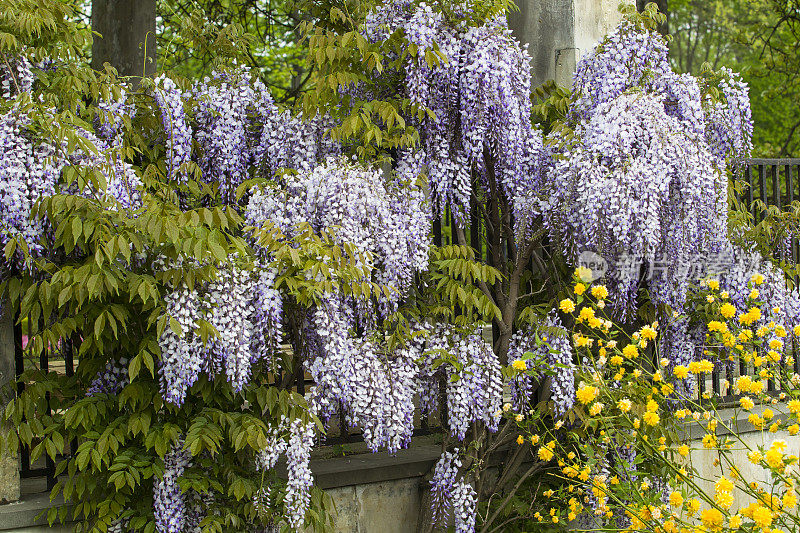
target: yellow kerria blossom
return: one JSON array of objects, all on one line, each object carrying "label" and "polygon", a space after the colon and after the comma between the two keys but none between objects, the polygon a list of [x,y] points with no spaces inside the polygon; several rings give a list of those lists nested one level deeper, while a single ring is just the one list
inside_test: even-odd
[{"label": "yellow kerria blossom", "polygon": [[720,310],[720,314],[724,317],[728,319],[732,318],[736,314],[736,310],[735,306],[729,303],[726,303],[721,306]]},{"label": "yellow kerria blossom", "polygon": [[681,456],[686,457],[689,455],[689,446],[684,444],[685,445],[681,445],[678,449],[678,452]]},{"label": "yellow kerria blossom", "polygon": [[715,279],[708,279],[706,283],[709,288],[713,290],[718,290],[719,288],[719,281]]},{"label": "yellow kerria blossom", "polygon": [[538,456],[541,460],[545,461],[549,461],[553,458],[554,454],[552,450],[545,446],[543,446],[539,448],[538,452]]},{"label": "yellow kerria blossom", "polygon": [[722,513],[717,508],[710,508],[702,511],[701,518],[702,524],[711,531],[718,531],[722,528],[724,517]]},{"label": "yellow kerria blossom", "polygon": [[586,286],[582,283],[577,283],[574,288],[574,292],[576,295],[580,295],[584,294],[586,290]]},{"label": "yellow kerria blossom", "polygon": [[563,313],[572,313],[575,309],[575,303],[571,299],[567,298],[560,301],[559,308]]},{"label": "yellow kerria blossom", "polygon": [[590,415],[593,416],[600,414],[600,413],[604,407],[604,404],[600,402],[595,402],[591,407],[589,411]]},{"label": "yellow kerria blossom", "polygon": [[800,400],[790,400],[787,405],[791,413],[796,414],[800,413]]},{"label": "yellow kerria blossom", "polygon": [[516,440],[516,441],[518,445],[522,445],[525,441],[524,437],[521,435],[519,435]]},{"label": "yellow kerria blossom", "polygon": [[520,371],[525,371],[527,370],[527,366],[526,361],[520,359],[516,359],[518,360],[513,361],[512,366],[515,370]]},{"label": "yellow kerria blossom", "polygon": [[769,346],[771,350],[778,350],[782,348],[783,347],[783,343],[781,340],[777,339],[771,339],[769,342]]},{"label": "yellow kerria blossom", "polygon": [[759,293],[758,289],[752,289],[749,294],[749,298],[752,299],[756,299],[759,297]]},{"label": "yellow kerria blossom", "polygon": [[593,400],[598,396],[599,392],[598,388],[593,386],[587,386],[583,385],[576,393],[577,398],[581,403],[585,405],[589,403]]},{"label": "yellow kerria blossom", "polygon": [[608,296],[608,292],[607,288],[603,285],[598,285],[591,288],[591,295],[599,299],[604,299]]},{"label": "yellow kerria blossom", "polygon": [[723,475],[715,484],[715,492],[731,492],[734,488],[734,484]]},{"label": "yellow kerria blossom", "polygon": [[660,416],[656,413],[651,411],[647,411],[642,417],[644,422],[651,426],[656,426],[660,421]]},{"label": "yellow kerria blossom", "polygon": [[623,359],[622,357],[617,355],[618,356],[612,356],[610,360],[611,364],[617,366],[621,365],[623,363]]},{"label": "yellow kerria blossom", "polygon": [[641,328],[640,333],[642,338],[646,340],[651,340],[651,341],[656,339],[657,333],[655,329],[652,326],[648,325]]},{"label": "yellow kerria blossom", "polygon": [[631,344],[630,344],[624,347],[622,351],[622,352],[624,356],[630,359],[636,358],[638,355],[638,349],[635,345]]},{"label": "yellow kerria blossom", "polygon": [[765,507],[758,505],[753,509],[752,514],[752,519],[758,527],[765,528],[769,527],[772,523],[773,519],[773,516],[771,511]]},{"label": "yellow kerria blossom", "polygon": [[673,371],[673,372],[676,378],[681,379],[685,379],[688,377],[689,371],[685,366],[681,365],[676,365]]},{"label": "yellow kerria blossom", "polygon": [[750,398],[746,396],[740,399],[740,405],[743,409],[748,410],[752,409],[754,407],[754,403],[751,398]]},{"label": "yellow kerria blossom", "polygon": [[617,407],[623,412],[628,412],[631,410],[632,404],[631,400],[626,398],[624,398],[618,402]]},{"label": "yellow kerria blossom", "polygon": [[738,515],[734,515],[729,518],[729,527],[734,530],[738,529],[741,526],[742,522],[742,518],[741,516],[737,514]]},{"label": "yellow kerria blossom", "polygon": [[683,504],[684,500],[683,496],[678,491],[673,491],[669,497],[669,504],[674,507],[679,507]]},{"label": "yellow kerria blossom", "polygon": [[765,279],[764,276],[759,273],[756,274],[755,274],[751,277],[751,281],[757,285],[759,285],[763,284]]}]

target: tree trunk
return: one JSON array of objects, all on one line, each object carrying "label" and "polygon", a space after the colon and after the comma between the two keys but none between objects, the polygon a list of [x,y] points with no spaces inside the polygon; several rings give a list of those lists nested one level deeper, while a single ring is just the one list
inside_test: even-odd
[{"label": "tree trunk", "polygon": [[119,75],[139,78],[154,75],[156,71],[156,0],[92,0],[92,30],[100,35],[95,35],[92,46],[92,68],[101,69],[106,62],[116,68]]}]

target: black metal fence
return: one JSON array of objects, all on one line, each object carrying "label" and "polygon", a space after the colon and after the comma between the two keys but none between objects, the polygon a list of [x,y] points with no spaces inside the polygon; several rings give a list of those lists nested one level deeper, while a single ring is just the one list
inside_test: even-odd
[{"label": "black metal fence", "polygon": [[[800,198],[800,159],[751,159],[746,162],[743,175],[749,185],[743,199],[751,206],[758,199],[781,208]],[[16,374],[19,379],[24,370],[36,367],[43,371],[51,370],[68,375],[74,374],[75,362],[73,343],[43,351],[39,357],[34,356],[27,341],[30,336],[30,326],[26,318],[14,325],[14,333]],[[487,228],[479,218],[477,207],[472,205],[469,226],[460,239],[451,213],[447,213],[433,224],[433,240],[435,244],[468,244],[477,251],[480,258],[491,263],[482,244],[482,239],[492,237],[486,234]],[[719,362],[712,374],[697,383],[698,400],[711,394],[725,402],[737,400],[732,391],[735,378],[741,375],[753,375],[756,370],[751,363],[740,360]],[[54,462],[44,456],[32,464],[29,447],[23,447],[20,451],[22,478],[46,477],[48,488],[54,485]],[[416,417],[417,427],[414,435],[430,434],[447,426],[446,402],[441,398],[438,414]],[[343,415],[338,422],[337,434],[326,438],[323,444],[341,444],[357,442],[361,439],[361,432],[356,428],[349,427]],[[313,383],[307,374],[298,372],[292,379],[294,389],[302,395]],[[792,351],[796,354],[792,369],[800,374],[800,359],[797,355],[798,344],[792,339]],[[797,261],[799,249],[795,238],[792,248],[792,258]],[[775,382],[769,381],[768,390],[779,394]],[[17,389],[19,394],[25,389],[25,383],[18,382]],[[497,331],[494,327],[493,335],[496,339]],[[278,381],[282,381],[282,376],[276,376]]]}]

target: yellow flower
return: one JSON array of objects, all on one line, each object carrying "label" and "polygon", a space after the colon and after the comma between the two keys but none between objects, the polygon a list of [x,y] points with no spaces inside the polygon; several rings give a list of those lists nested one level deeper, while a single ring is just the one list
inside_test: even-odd
[{"label": "yellow flower", "polygon": [[681,379],[685,379],[688,377],[689,371],[685,366],[681,365],[676,365],[673,371],[673,372],[676,378]]},{"label": "yellow flower", "polygon": [[660,421],[660,416],[656,413],[651,411],[647,411],[642,417],[644,422],[651,426],[656,426]]},{"label": "yellow flower", "polygon": [[748,459],[750,460],[752,464],[758,464],[761,462],[762,458],[762,454],[758,451],[750,451],[752,452],[748,452]]},{"label": "yellow flower", "polygon": [[734,488],[734,484],[723,475],[715,484],[715,492],[731,492]]},{"label": "yellow flower", "polygon": [[597,397],[599,393],[598,387],[589,386],[585,386],[585,385],[580,387],[576,394],[577,398],[581,403],[585,405],[589,403]]},{"label": "yellow flower", "polygon": [[539,435],[533,434],[530,438],[531,443],[534,445],[538,444],[538,443],[540,439]]},{"label": "yellow flower", "polygon": [[729,303],[724,303],[720,309],[720,312],[722,316],[728,319],[732,318],[736,314],[736,310],[735,306]]},{"label": "yellow flower", "polygon": [[515,370],[519,371],[523,371],[527,370],[527,366],[526,361],[518,359],[514,361],[513,360],[512,366]]},{"label": "yellow flower", "polygon": [[751,278],[751,281],[757,285],[759,285],[763,284],[765,279],[763,275],[756,273],[758,274],[754,274]]},{"label": "yellow flower", "polygon": [[800,413],[800,400],[790,400],[787,405],[791,413],[796,414]]},{"label": "yellow flower", "polygon": [[771,448],[766,451],[764,457],[768,465],[772,468],[781,468],[784,464],[783,455],[779,449]]},{"label": "yellow flower", "polygon": [[795,490],[791,488],[787,490],[782,499],[783,506],[790,509],[797,506],[797,496]]},{"label": "yellow flower", "polygon": [[691,516],[698,512],[700,508],[701,504],[699,500],[695,499],[687,500],[686,506],[688,515]]},{"label": "yellow flower", "polygon": [[648,325],[641,328],[640,333],[642,338],[646,340],[651,340],[651,341],[656,339],[657,333],[655,329],[652,326]]},{"label": "yellow flower", "polygon": [[595,317],[595,310],[590,307],[585,307],[580,310],[579,316],[579,320],[588,320]]},{"label": "yellow flower", "polygon": [[717,531],[721,530],[724,518],[721,512],[717,509],[714,508],[704,509],[701,515],[701,521],[704,526],[713,531]]},{"label": "yellow flower", "polygon": [[678,491],[673,491],[669,497],[669,504],[674,507],[680,507],[683,503],[684,499],[682,495]]},{"label": "yellow flower", "polygon": [[612,356],[610,360],[611,364],[617,366],[621,365],[623,363],[623,359],[622,357],[617,355],[618,356]]},{"label": "yellow flower", "polygon": [[718,290],[719,288],[719,281],[714,279],[708,279],[706,284],[710,289],[714,290]]},{"label": "yellow flower", "polygon": [[713,303],[715,300],[714,296],[710,295],[708,295],[707,294],[706,299],[708,303]]},{"label": "yellow flower", "polygon": [[796,325],[795,327],[794,325],[793,331],[794,335],[800,337],[800,325]]},{"label": "yellow flower", "polygon": [[729,527],[734,530],[738,529],[741,526],[742,522],[742,518],[741,516],[737,514],[738,515],[734,515],[729,518]]},{"label": "yellow flower", "polygon": [[749,397],[745,396],[740,399],[740,405],[743,409],[748,410],[752,409],[754,407],[754,403]]},{"label": "yellow flower", "polygon": [[715,436],[711,434],[706,434],[702,440],[703,446],[708,449],[710,449],[714,448],[717,444],[717,440]]},{"label": "yellow flower", "polygon": [[765,507],[758,505],[752,512],[752,518],[756,525],[762,528],[766,528],[770,526],[773,520],[773,516],[771,511]]},{"label": "yellow flower", "polygon": [[600,413],[604,407],[604,404],[600,402],[595,402],[591,407],[589,411],[590,415],[593,416],[600,414]]},{"label": "yellow flower", "polygon": [[608,296],[608,292],[607,288],[603,285],[598,285],[591,288],[591,294],[595,297],[599,299],[604,299]]},{"label": "yellow flower", "polygon": [[728,327],[726,323],[718,321],[711,321],[707,324],[709,331],[713,332],[717,332],[724,333],[728,332]]},{"label": "yellow flower", "polygon": [[788,433],[792,436],[796,435],[800,430],[800,426],[797,424],[793,424],[787,428]]},{"label": "yellow flower", "polygon": [[577,283],[574,288],[574,293],[577,295],[582,295],[586,291],[586,287],[587,286],[582,283]]},{"label": "yellow flower", "polygon": [[521,435],[519,435],[516,440],[516,441],[518,445],[522,445],[525,441],[524,437]]},{"label": "yellow flower", "polygon": [[727,299],[729,298],[729,294],[727,291],[723,291],[720,293],[720,297],[723,299]]},{"label": "yellow flower", "polygon": [[769,341],[769,346],[771,350],[778,350],[782,348],[783,347],[783,343],[781,340],[777,339],[773,339]]},{"label": "yellow flower", "polygon": [[678,452],[681,456],[686,457],[689,455],[689,449],[688,445],[683,444],[685,445],[681,445],[678,449]]},{"label": "yellow flower", "polygon": [[632,404],[631,400],[626,398],[624,398],[618,402],[617,407],[623,412],[628,412],[631,410]]},{"label": "yellow flower", "polygon": [[752,299],[757,299],[759,296],[759,291],[756,289],[752,289],[749,294],[749,298]]},{"label": "yellow flower", "polygon": [[544,447],[544,446],[539,448],[538,453],[538,457],[542,460],[548,462],[553,458],[554,454],[552,450],[547,447]]},{"label": "yellow flower", "polygon": [[565,313],[572,313],[575,309],[575,304],[571,299],[567,298],[562,300],[559,305],[560,310]]},{"label": "yellow flower", "polygon": [[630,359],[636,358],[638,355],[638,350],[636,346],[632,344],[630,344],[624,347],[622,351],[622,352],[624,356]]}]

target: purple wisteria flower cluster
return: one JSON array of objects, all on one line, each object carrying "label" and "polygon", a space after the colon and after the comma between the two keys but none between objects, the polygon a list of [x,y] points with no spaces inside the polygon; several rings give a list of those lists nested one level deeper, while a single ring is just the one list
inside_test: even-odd
[{"label": "purple wisteria flower cluster", "polygon": [[155,481],[153,487],[153,502],[155,514],[155,525],[157,533],[182,533],[186,530],[188,515],[187,509],[186,494],[182,493],[177,479],[183,475],[185,469],[190,465],[190,454],[182,448],[182,442],[177,442],[164,458],[164,475]]},{"label": "purple wisteria flower cluster", "polygon": [[[68,150],[66,139],[59,144],[36,136],[31,130],[31,121],[26,111],[13,100],[15,96],[32,91],[35,76],[30,63],[23,58],[8,62],[4,69],[13,68],[13,72],[0,71],[0,78],[12,88],[4,92],[5,103],[10,105],[0,116],[0,149],[3,155],[0,165],[0,204],[4,207],[0,213],[0,247],[5,247],[9,240],[16,238],[24,240],[32,257],[42,256],[48,249],[47,238],[51,229],[45,219],[31,216],[34,205],[42,198],[67,191],[61,182],[62,172],[67,165],[76,165],[100,171],[105,175],[107,187],[104,191],[87,190],[70,192],[116,200],[124,208],[137,208],[141,203],[141,180],[130,165],[113,156],[112,149],[118,146],[119,129],[116,125],[105,129],[102,139],[83,129],[76,129],[75,133],[98,149],[89,153],[79,146]],[[28,268],[18,247],[10,265],[22,269]],[[1,258],[0,265],[5,266],[5,258]]]},{"label": "purple wisteria flower cluster", "polygon": [[[451,23],[428,5],[389,1],[371,14],[366,23],[366,33],[376,39],[384,38],[393,31],[402,30],[412,51],[406,66],[403,88],[411,102],[433,113],[420,120],[411,120],[420,132],[421,142],[418,149],[401,152],[399,164],[412,176],[427,174],[434,206],[439,213],[452,207],[457,219],[463,222],[472,198],[473,182],[487,191],[496,185],[512,207],[517,231],[524,238],[530,225],[534,194],[539,190],[546,156],[542,133],[531,125],[531,79],[527,49],[521,46],[511,34],[504,17],[499,17],[479,26],[470,26],[463,22]],[[432,51],[437,49],[443,58],[430,59]]]},{"label": "purple wisteria flower cluster", "polygon": [[[289,525],[296,530],[302,529],[310,500],[310,490],[313,484],[313,476],[309,466],[311,453],[314,442],[315,431],[313,423],[305,423],[300,419],[289,421],[283,417],[272,429],[266,446],[256,457],[256,467],[260,470],[267,470],[273,468],[281,455],[285,455],[288,476],[285,495],[283,500],[286,519]],[[271,489],[263,486],[256,495],[256,505],[264,506],[270,503]]]},{"label": "purple wisteria flower cluster", "polygon": [[[224,375],[235,390],[240,391],[252,378],[252,364],[262,360],[271,364],[282,335],[282,299],[273,286],[274,274],[271,270],[245,270],[235,265],[236,258],[232,257],[229,265],[220,269],[216,280],[190,290],[187,286],[181,285],[165,296],[166,307],[164,316],[166,323],[159,340],[162,356],[160,371],[162,393],[167,401],[179,405],[183,404],[189,389],[204,372],[207,376]],[[204,344],[197,330],[201,318],[214,328],[215,332]]]},{"label": "purple wisteria flower cluster", "polygon": [[[661,36],[626,20],[580,61],[573,83],[573,98],[567,117],[575,136],[561,140],[552,171],[547,174],[549,200],[545,210],[545,224],[570,257],[588,250],[602,255],[613,265],[609,272],[612,303],[623,316],[629,315],[635,304],[640,269],[662,257],[670,257],[670,264],[651,280],[650,291],[654,300],[682,311],[690,281],[686,275],[697,252],[716,253],[728,246],[727,223],[727,158],[739,159],[749,154],[752,126],[746,85],[727,71],[720,76],[720,102],[703,95],[699,81],[690,75],[677,75],[670,68],[666,43]],[[636,264],[624,269],[615,269],[621,257],[636,257]]]},{"label": "purple wisteria flower cluster", "polygon": [[[451,434],[459,440],[463,440],[471,424],[481,422],[491,431],[495,431],[499,423],[502,404],[502,391],[503,387],[500,363],[489,342],[484,339],[480,329],[470,332],[461,332],[447,326],[439,325],[429,331],[419,378],[419,391],[422,406],[434,405],[441,390],[440,382],[446,382],[444,389],[448,413],[448,424]],[[444,356],[454,358],[458,366],[450,364],[437,366],[436,362]]]}]

